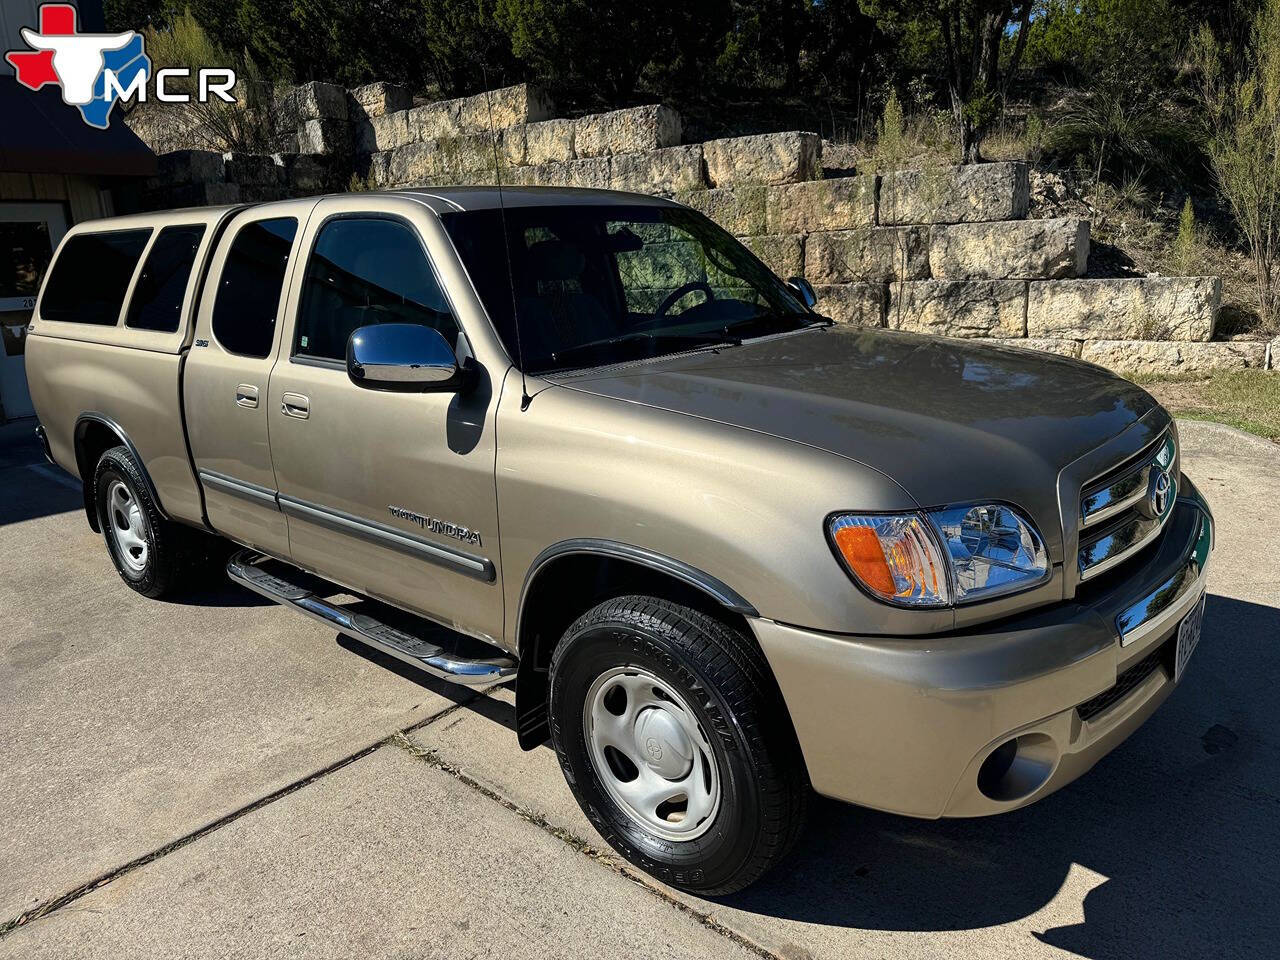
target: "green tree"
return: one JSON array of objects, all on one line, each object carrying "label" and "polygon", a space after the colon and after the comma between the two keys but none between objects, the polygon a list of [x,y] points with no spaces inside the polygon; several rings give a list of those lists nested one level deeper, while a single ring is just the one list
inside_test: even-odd
[{"label": "green tree", "polygon": [[1209,151],[1218,189],[1229,205],[1248,245],[1254,266],[1259,312],[1268,324],[1277,317],[1276,267],[1280,249],[1280,0],[1268,0],[1253,21],[1250,40],[1234,59],[1219,44],[1208,27],[1201,29],[1193,45],[1194,58],[1202,79],[1205,103],[1213,130]]},{"label": "green tree", "polygon": [[1176,0],[1046,0],[1028,44],[1027,63],[1056,74],[1072,83],[1046,139],[1052,151],[1065,164],[1088,165],[1096,185],[1143,184],[1156,172],[1174,181],[1203,162],[1201,142],[1176,79],[1180,52],[1185,43],[1187,21]]},{"label": "green tree", "polygon": [[644,68],[661,47],[659,12],[660,0],[641,0],[634,4],[600,4],[584,0],[497,0],[497,19],[510,37],[514,55],[529,63],[536,76],[555,90],[590,85],[593,79],[605,99],[616,103],[632,96]]},{"label": "green tree", "polygon": [[1029,37],[1025,59],[1028,65],[1046,67],[1086,85],[1091,85],[1098,72],[1122,67],[1132,75],[1143,75],[1148,87],[1164,86],[1174,68],[1178,51],[1186,36],[1188,21],[1174,0],[1041,0],[1041,9]]},{"label": "green tree", "polygon": [[863,0],[863,9],[874,16],[885,31],[900,38],[923,37],[933,41],[940,50],[951,110],[964,163],[981,161],[981,141],[1003,111],[1009,84],[1019,68],[1031,28],[1034,0]]},{"label": "green tree", "polygon": [[104,20],[108,31],[141,30],[149,26],[162,27],[168,24],[173,17],[182,12],[182,8],[172,0],[104,0],[103,7]]},{"label": "green tree", "polygon": [[722,26],[723,36],[717,67],[726,80],[757,87],[779,86],[791,92],[798,88],[801,74],[801,52],[810,35],[812,0],[731,0],[727,20]]},{"label": "green tree", "polygon": [[477,92],[484,87],[484,79],[487,75],[494,86],[521,73],[511,51],[512,40],[500,25],[496,15],[497,0],[416,0],[411,6],[419,21],[421,38],[419,53],[425,60],[426,71],[443,94],[452,96]]},{"label": "green tree", "polygon": [[[295,81],[318,79],[313,73],[309,56],[316,42],[297,22],[295,5],[273,0],[237,0],[235,12],[236,31],[244,38],[244,46],[266,74],[278,80]],[[202,22],[218,22],[208,18],[201,18]]]},{"label": "green tree", "polygon": [[513,55],[528,64],[533,75],[554,90],[575,93],[604,104],[616,106],[631,102],[647,70],[661,72],[706,41],[708,12],[722,8],[716,2],[709,5],[673,0],[636,0],[626,3],[600,3],[593,0],[496,0],[496,20],[510,38]]},{"label": "green tree", "polygon": [[1175,0],[1185,24],[1203,24],[1209,29],[1219,44],[1228,49],[1244,49],[1247,45],[1254,20],[1266,0]]},{"label": "green tree", "polygon": [[[147,104],[152,108],[168,108],[185,115],[192,142],[211,149],[256,152],[267,148],[270,136],[268,105],[271,101],[271,84],[263,79],[254,61],[247,55],[236,55],[221,47],[188,11],[183,11],[162,28],[151,26],[145,29],[146,48],[156,68],[182,68],[193,72],[213,64],[231,66],[236,72],[235,102],[227,103],[215,97],[205,104],[195,99],[179,104]],[[193,79],[185,81],[186,93],[192,93]]]},{"label": "green tree", "polygon": [[[857,0],[824,0],[812,5],[806,51],[806,73],[815,94],[826,98],[839,97],[857,106],[860,113],[864,112],[873,93],[883,81],[886,73],[883,54],[887,42],[873,19],[863,13]],[[838,133],[832,120],[832,135]]]}]

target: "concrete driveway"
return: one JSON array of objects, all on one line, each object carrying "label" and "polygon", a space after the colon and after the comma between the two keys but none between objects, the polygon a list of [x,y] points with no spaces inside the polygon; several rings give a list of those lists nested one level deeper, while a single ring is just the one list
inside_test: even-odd
[{"label": "concrete driveway", "polygon": [[173,604],[142,599],[123,586],[82,516],[78,485],[43,463],[21,424],[0,431],[0,612],[0,958],[69,957],[780,957],[1027,957],[1074,954],[1103,958],[1273,955],[1280,936],[1280,492],[1280,448],[1215,425],[1183,422],[1184,465],[1216,508],[1220,535],[1203,639],[1181,688],[1136,735],[1083,779],[1040,804],[1008,816],[974,821],[921,822],[819,801],[800,849],[784,867],[744,894],[713,903],[667,891],[614,858],[574,805],[550,748],[522,754],[515,745],[510,693],[479,696],[416,675],[228,584]]}]

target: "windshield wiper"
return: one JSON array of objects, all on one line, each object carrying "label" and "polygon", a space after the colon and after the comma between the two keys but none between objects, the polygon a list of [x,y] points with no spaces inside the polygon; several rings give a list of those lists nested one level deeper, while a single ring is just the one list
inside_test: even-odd
[{"label": "windshield wiper", "polygon": [[645,341],[671,340],[681,344],[693,346],[700,345],[737,346],[741,345],[741,339],[726,332],[704,333],[664,333],[660,331],[650,332],[633,332],[576,345],[551,353],[551,359],[557,363],[563,362],[566,358],[614,346]]},{"label": "windshield wiper", "polygon": [[[802,329],[815,326],[829,326],[835,323],[829,318],[816,315],[816,319],[809,320],[807,314],[794,314],[770,311],[758,314],[752,317],[740,319],[727,324],[721,328],[724,333],[731,335],[733,331],[753,327],[779,323],[784,321],[797,323],[795,327],[790,329]],[[768,332],[791,332],[788,330],[776,330]],[[757,335],[765,336],[770,334],[765,333]]]}]

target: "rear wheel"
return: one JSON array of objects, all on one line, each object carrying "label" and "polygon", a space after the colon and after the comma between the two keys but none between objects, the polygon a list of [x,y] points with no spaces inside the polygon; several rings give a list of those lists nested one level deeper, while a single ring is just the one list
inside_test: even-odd
[{"label": "rear wheel", "polygon": [[133,589],[147,597],[158,598],[168,593],[178,585],[198,554],[199,534],[165,519],[148,492],[141,470],[125,446],[117,446],[106,451],[99,460],[93,477],[98,520],[110,555],[123,580]]},{"label": "rear wheel", "polygon": [[631,596],[605,601],[571,625],[552,656],[550,703],[552,737],[564,774],[583,810],[605,839],[628,860],[671,886],[706,895],[725,895],[751,884],[784,857],[802,831],[810,790],[789,718],[759,648],[744,634],[699,611],[653,597]]}]

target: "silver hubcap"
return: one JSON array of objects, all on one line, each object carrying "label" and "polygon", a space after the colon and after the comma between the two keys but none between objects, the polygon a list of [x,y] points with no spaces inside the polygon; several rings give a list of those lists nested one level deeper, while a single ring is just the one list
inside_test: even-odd
[{"label": "silver hubcap", "polygon": [[618,667],[604,673],[589,687],[584,706],[584,731],[595,772],[619,807],[634,821],[648,830],[670,840],[691,840],[703,834],[714,821],[721,800],[718,772],[709,740],[686,702],[669,684],[641,667]]},{"label": "silver hubcap", "polygon": [[131,571],[140,573],[145,568],[149,553],[149,528],[139,505],[129,489],[122,481],[113,479],[107,493],[108,521],[120,558]]}]

